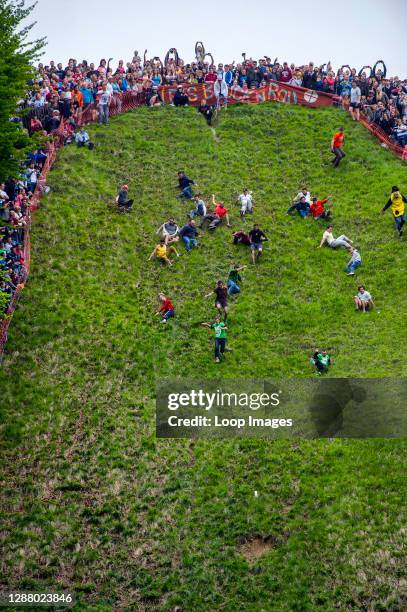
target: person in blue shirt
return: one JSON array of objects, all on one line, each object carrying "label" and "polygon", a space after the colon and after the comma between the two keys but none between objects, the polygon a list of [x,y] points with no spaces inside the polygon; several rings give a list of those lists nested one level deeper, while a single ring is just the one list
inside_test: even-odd
[{"label": "person in blue shirt", "polygon": [[182,227],[179,233],[179,235],[184,243],[187,251],[188,252],[194,247],[198,246],[198,242],[196,238],[198,234],[198,230],[196,229],[196,225],[194,220],[190,220],[187,224]]},{"label": "person in blue shirt", "polygon": [[189,179],[183,171],[179,171],[178,174],[178,181],[179,185],[180,193],[177,197],[181,198],[192,199],[193,195],[191,185],[195,185],[194,181]]}]

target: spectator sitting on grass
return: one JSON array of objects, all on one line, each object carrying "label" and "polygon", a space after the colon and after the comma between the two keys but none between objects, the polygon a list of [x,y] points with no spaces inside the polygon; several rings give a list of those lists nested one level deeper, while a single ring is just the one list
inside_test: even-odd
[{"label": "spectator sitting on grass", "polygon": [[183,89],[182,85],[178,85],[175,93],[173,99],[173,105],[178,107],[179,106],[188,106],[189,102],[188,96],[187,95],[183,93]]},{"label": "spectator sitting on grass", "polygon": [[94,144],[90,141],[90,138],[84,127],[81,127],[79,131],[75,135],[75,141],[78,147],[84,147],[86,144],[88,147],[90,151],[94,148]]},{"label": "spectator sitting on grass", "polygon": [[149,261],[154,257],[163,263],[172,267],[172,263],[169,258],[173,252],[178,257],[179,255],[174,246],[166,246],[164,239],[161,239],[159,244],[155,247],[153,251],[147,260]]},{"label": "spectator sitting on grass", "polygon": [[371,294],[367,291],[363,285],[359,285],[358,288],[358,294],[354,297],[355,307],[357,311],[365,312],[370,309],[374,308],[374,303]]}]

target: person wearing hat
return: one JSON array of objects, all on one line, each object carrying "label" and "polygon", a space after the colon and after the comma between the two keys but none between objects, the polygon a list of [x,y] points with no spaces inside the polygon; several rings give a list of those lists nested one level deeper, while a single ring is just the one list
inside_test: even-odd
[{"label": "person wearing hat", "polygon": [[177,107],[182,106],[188,106],[189,102],[189,99],[187,95],[183,93],[183,89],[182,85],[178,85],[176,91],[174,95],[172,104]]},{"label": "person wearing hat", "polygon": [[158,87],[154,85],[151,90],[146,92],[146,104],[151,107],[154,106],[160,106],[164,103],[159,92]]},{"label": "person wearing hat", "polygon": [[116,202],[118,206],[119,210],[124,210],[127,212],[131,212],[131,209],[134,201],[133,199],[129,200],[127,199],[128,197],[128,192],[129,188],[128,185],[123,185],[120,190],[117,197],[116,198]]}]

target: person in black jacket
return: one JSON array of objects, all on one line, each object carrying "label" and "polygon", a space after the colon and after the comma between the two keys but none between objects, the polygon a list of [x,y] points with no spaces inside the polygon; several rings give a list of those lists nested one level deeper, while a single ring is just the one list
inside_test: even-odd
[{"label": "person in black jacket", "polygon": [[182,85],[178,85],[177,90],[174,95],[173,101],[173,105],[178,107],[179,106],[188,106],[189,102],[189,99],[187,95],[183,93],[183,90]]}]

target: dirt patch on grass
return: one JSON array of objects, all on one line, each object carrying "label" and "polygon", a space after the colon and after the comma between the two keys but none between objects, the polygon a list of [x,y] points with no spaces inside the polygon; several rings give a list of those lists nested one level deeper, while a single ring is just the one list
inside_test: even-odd
[{"label": "dirt patch on grass", "polygon": [[271,551],[276,545],[275,539],[271,536],[265,536],[257,535],[249,538],[245,538],[241,540],[239,544],[238,549],[240,553],[249,563],[253,563],[259,558]]}]

